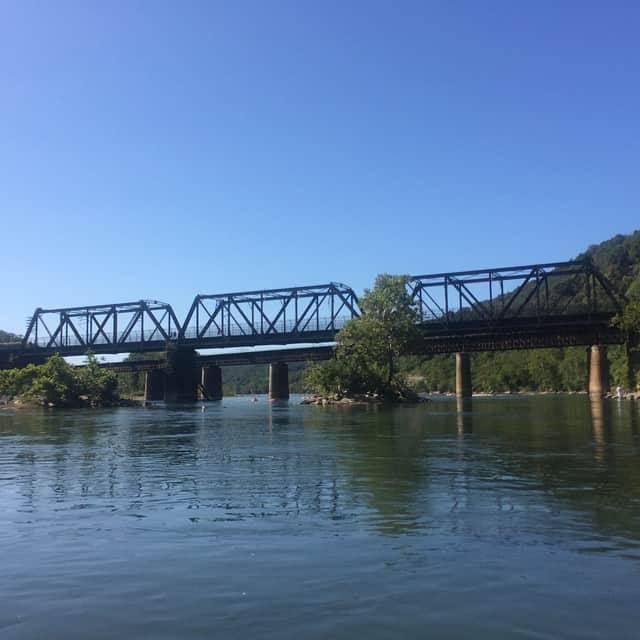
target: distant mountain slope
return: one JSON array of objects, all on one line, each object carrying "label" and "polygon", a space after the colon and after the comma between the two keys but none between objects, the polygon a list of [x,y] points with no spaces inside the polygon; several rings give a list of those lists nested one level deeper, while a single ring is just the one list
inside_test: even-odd
[{"label": "distant mountain slope", "polygon": [[627,235],[620,234],[599,244],[590,246],[587,251],[579,255],[576,259],[590,258],[598,269],[610,280],[613,285],[624,292],[628,292],[630,287],[635,288],[640,277],[640,230],[637,230]]}]

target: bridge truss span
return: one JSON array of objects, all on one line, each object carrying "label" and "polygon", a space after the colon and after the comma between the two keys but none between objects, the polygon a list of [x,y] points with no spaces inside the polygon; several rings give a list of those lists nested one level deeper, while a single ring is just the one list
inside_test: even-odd
[{"label": "bridge truss span", "polygon": [[[169,344],[181,350],[236,347],[312,345],[333,341],[347,320],[361,316],[356,293],[347,285],[333,282],[327,284],[196,296],[182,325],[167,303],[147,300],[125,303],[51,309],[38,308],[30,319],[22,343],[0,346],[0,366],[15,366],[56,353],[65,356],[83,355],[89,350],[102,354],[165,350]],[[611,318],[620,311],[625,300],[589,260],[581,260],[416,276],[409,279],[407,287],[420,314],[414,353],[449,353],[453,351],[493,350],[621,343],[624,339],[623,331],[611,326]]]},{"label": "bridge truss span", "polygon": [[492,269],[433,274],[413,277],[409,284],[409,290],[420,312],[423,324],[453,328],[457,325],[475,323],[489,327],[497,327],[509,322],[527,320],[540,324],[560,318],[579,315],[586,319],[604,314],[613,314],[620,311],[620,297],[600,272],[588,260],[550,263]]},{"label": "bridge truss span", "polygon": [[360,315],[356,296],[351,288],[339,283],[331,283],[322,285],[196,296],[186,318],[180,334],[181,341],[194,341],[201,345],[241,342],[245,344],[269,344],[286,337],[287,342],[331,340],[346,321]]},{"label": "bridge truss span", "polygon": [[480,351],[616,343],[621,343],[623,335],[609,325],[611,318],[620,311],[624,300],[590,261],[584,260],[427,275],[415,277],[408,284],[410,293],[420,313],[420,339],[415,351],[422,353],[448,353],[462,351]]},{"label": "bridge truss span", "polygon": [[22,344],[24,348],[35,348],[51,352],[63,352],[69,355],[86,353],[89,349],[98,352],[113,352],[149,350],[158,346],[162,347],[168,342],[177,338],[180,328],[180,324],[171,306],[162,302],[147,300],[133,302],[53,309],[38,308],[30,319]]}]

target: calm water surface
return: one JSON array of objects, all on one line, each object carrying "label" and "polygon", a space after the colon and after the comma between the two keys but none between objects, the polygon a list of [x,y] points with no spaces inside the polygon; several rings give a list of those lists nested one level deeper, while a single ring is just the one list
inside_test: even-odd
[{"label": "calm water surface", "polygon": [[591,405],[585,396],[474,399],[472,410],[458,413],[455,400],[439,399],[421,407],[386,409],[299,406],[296,399],[280,404],[236,398],[199,407],[31,412],[0,411],[0,638],[446,638],[640,638],[640,420],[637,405],[612,401]]}]

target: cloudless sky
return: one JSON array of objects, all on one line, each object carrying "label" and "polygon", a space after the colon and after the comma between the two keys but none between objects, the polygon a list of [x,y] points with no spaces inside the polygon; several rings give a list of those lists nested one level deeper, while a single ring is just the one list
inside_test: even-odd
[{"label": "cloudless sky", "polygon": [[596,242],[640,228],[640,3],[608,1],[331,1],[56,1],[0,0],[0,328],[21,333],[33,309],[153,298],[170,302],[182,318],[195,294],[343,281],[360,293],[381,272],[413,274],[569,259]]}]

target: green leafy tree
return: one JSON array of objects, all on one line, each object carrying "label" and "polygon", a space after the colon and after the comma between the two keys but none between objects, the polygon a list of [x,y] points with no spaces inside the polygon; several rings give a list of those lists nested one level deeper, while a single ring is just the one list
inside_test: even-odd
[{"label": "green leafy tree", "polygon": [[614,378],[617,384],[628,385],[632,388],[636,386],[637,371],[640,367],[640,265],[637,265],[633,277],[625,278],[626,290],[626,303],[621,312],[614,317],[611,324],[624,332],[626,336],[626,367],[623,375],[622,370],[614,370]]},{"label": "green leafy tree", "polygon": [[60,355],[54,355],[47,360],[45,364],[34,368],[38,370],[29,387],[22,389],[21,396],[36,399],[46,403],[63,406],[72,404],[78,400],[80,388],[76,374],[72,366],[67,363]]},{"label": "green leafy tree", "polygon": [[86,396],[89,401],[94,404],[98,404],[115,399],[117,392],[117,377],[114,372],[108,370],[101,367],[97,357],[89,350],[86,355],[86,362],[84,367],[78,371],[77,377],[80,395]]},{"label": "green leafy tree", "polygon": [[349,394],[370,392],[389,397],[406,391],[405,379],[399,369],[398,362],[401,357],[409,354],[410,347],[416,336],[418,313],[406,289],[407,276],[378,275],[372,290],[367,289],[359,302],[363,317],[350,320],[336,336],[336,359],[310,369],[306,382],[312,389],[324,393],[344,393]]},{"label": "green leafy tree", "polygon": [[85,367],[79,369],[70,365],[59,355],[52,356],[42,365],[31,364],[26,367],[0,371],[0,396],[32,401],[57,406],[68,406],[85,404],[87,400],[93,404],[99,404],[116,399],[117,380],[114,373],[102,368],[94,355],[89,352]]}]

